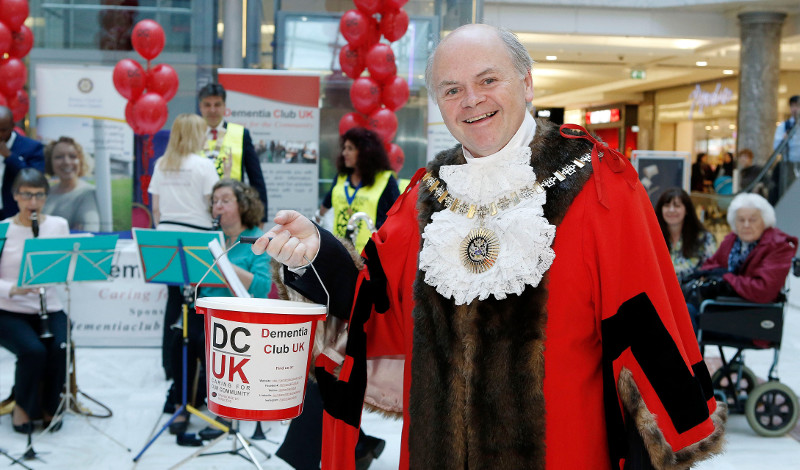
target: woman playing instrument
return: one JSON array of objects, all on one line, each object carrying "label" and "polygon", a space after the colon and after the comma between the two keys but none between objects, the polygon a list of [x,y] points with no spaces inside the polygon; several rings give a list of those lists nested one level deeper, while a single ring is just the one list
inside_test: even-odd
[{"label": "woman playing instrument", "polygon": [[[15,431],[28,434],[33,431],[33,420],[43,418],[44,426],[48,427],[58,408],[61,391],[65,386],[66,364],[66,339],[67,319],[54,288],[18,287],[18,282],[25,240],[36,237],[47,238],[69,236],[69,227],[65,218],[40,213],[49,193],[47,178],[37,170],[29,168],[20,171],[13,184],[13,196],[19,207],[19,213],[5,220],[8,224],[5,243],[0,260],[0,345],[14,354],[17,358],[14,388],[16,404],[12,413],[12,424]],[[53,431],[60,428],[60,420],[51,427]]]},{"label": "woman playing instrument", "polygon": [[[222,179],[213,186],[210,210],[211,217],[218,218],[220,228],[225,235],[226,248],[233,246],[242,237],[260,237],[263,233],[259,227],[263,216],[264,208],[256,190],[238,180]],[[240,244],[232,248],[227,254],[237,276],[252,297],[266,298],[271,286],[270,277],[269,256],[255,256],[249,246]],[[191,311],[188,315],[187,377],[194,378],[198,360],[205,365],[204,317]],[[173,361],[172,375],[175,379],[169,393],[165,410],[175,405],[177,409],[182,399],[182,366],[180,361]],[[227,287],[199,287],[198,297],[227,297],[233,295]],[[177,417],[170,426],[170,432],[174,434],[185,432],[188,422],[188,415]],[[181,343],[176,341],[173,345],[172,357],[177,358],[181,357]],[[198,388],[205,390],[205,378],[201,376]],[[201,405],[195,401],[194,406]]]}]

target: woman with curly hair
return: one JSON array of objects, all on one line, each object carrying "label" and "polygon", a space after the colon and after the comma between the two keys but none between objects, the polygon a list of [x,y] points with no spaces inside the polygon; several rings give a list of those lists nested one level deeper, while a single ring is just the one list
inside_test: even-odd
[{"label": "woman with curly hair", "polygon": [[[342,151],[336,162],[338,174],[337,180],[323,201],[319,211],[320,217],[332,208],[334,212],[333,234],[344,239],[346,235],[348,219],[356,212],[364,212],[370,217],[376,228],[380,227],[386,219],[386,214],[399,195],[399,188],[390,166],[386,152],[378,136],[373,132],[363,128],[357,127],[349,130],[341,136]],[[355,245],[357,251],[361,252],[369,239],[371,232],[364,221],[360,221],[358,235]]]},{"label": "woman with curly hair", "polygon": [[49,176],[54,176],[58,178],[58,183],[52,187],[47,200],[42,210],[46,214],[56,215],[67,219],[71,230],[90,231],[100,231],[100,219],[95,187],[82,179],[90,170],[82,146],[71,137],[62,136],[58,140],[50,142],[44,149],[45,161],[45,173]]}]

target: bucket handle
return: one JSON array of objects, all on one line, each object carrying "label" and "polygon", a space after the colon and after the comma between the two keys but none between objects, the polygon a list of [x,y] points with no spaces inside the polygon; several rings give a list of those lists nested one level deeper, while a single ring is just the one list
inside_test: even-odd
[{"label": "bucket handle", "polygon": [[[196,285],[194,292],[194,304],[196,305],[199,288],[206,277],[213,269],[216,265],[219,259],[227,254],[232,249],[241,243],[253,243],[257,237],[240,237],[241,239],[222,252],[220,255],[215,258],[211,266],[207,270]],[[330,295],[321,278],[313,264],[304,254],[303,257],[308,263],[308,264],[312,269],[326,295],[326,316],[330,309]]]}]

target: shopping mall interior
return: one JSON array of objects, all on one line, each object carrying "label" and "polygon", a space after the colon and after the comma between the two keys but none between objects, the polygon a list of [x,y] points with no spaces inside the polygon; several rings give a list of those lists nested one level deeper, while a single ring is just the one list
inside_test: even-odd
[{"label": "shopping mall interior", "polygon": [[[203,114],[197,91],[218,82],[228,90],[223,119],[248,129],[269,202],[263,220],[271,219],[279,209],[294,209],[311,218],[337,184],[337,160],[342,154],[341,133],[353,126],[366,126],[382,138],[400,189],[438,154],[456,144],[424,79],[428,59],[443,37],[462,25],[481,22],[513,31],[533,59],[531,115],[541,120],[582,126],[630,162],[653,206],[669,186],[686,190],[699,220],[719,245],[732,231],[728,209],[736,194],[754,192],[774,206],[777,230],[800,237],[800,160],[800,131],[782,133],[793,111],[789,98],[800,94],[800,1],[791,0],[0,0],[0,53],[8,29],[8,50],[0,62],[0,103],[11,108],[17,132],[46,144],[67,135],[79,142],[87,164],[81,180],[96,189],[96,226],[70,225],[73,234],[114,237],[104,282],[52,282],[69,316],[73,349],[71,390],[77,401],[58,432],[34,432],[31,439],[11,429],[13,400],[0,404],[0,462],[29,469],[124,468],[294,468],[275,454],[289,427],[289,419],[263,420],[266,440],[257,439],[256,425],[243,419],[240,434],[257,447],[247,454],[233,433],[212,444],[213,456],[194,456],[196,440],[179,441],[164,428],[170,416],[161,411],[170,384],[161,365],[167,283],[146,266],[141,240],[159,223],[149,188],[157,158],[164,154],[175,122],[183,114]],[[796,261],[773,308],[779,316],[777,342],[746,349],[747,368],[713,379],[735,389],[725,452],[694,467],[703,470],[795,469],[800,451],[800,323],[800,261]],[[365,411],[364,431],[385,440],[386,447],[369,469],[396,469],[401,458],[402,421]],[[789,428],[770,433],[759,427],[748,393],[779,378],[786,401],[773,406],[776,414],[788,412]],[[0,342],[0,399],[13,396],[16,356]],[[390,57],[387,77],[379,77],[380,66],[360,41],[383,44]],[[707,346],[705,360],[713,374],[737,348]],[[374,78],[382,103],[354,93],[354,82]],[[155,50],[145,53],[144,19],[164,40]],[[193,416],[187,432],[198,433],[209,424]],[[332,210],[323,224],[358,225],[358,220],[331,221]],[[252,175],[242,167],[237,177],[253,184]],[[48,169],[51,188],[63,177]],[[158,107],[143,103],[150,94],[158,95]],[[701,153],[707,173],[697,176]],[[743,164],[742,150],[749,151],[753,161]],[[752,381],[739,391],[739,376]],[[0,223],[0,251],[6,238]],[[386,95],[391,82],[397,95]]]}]

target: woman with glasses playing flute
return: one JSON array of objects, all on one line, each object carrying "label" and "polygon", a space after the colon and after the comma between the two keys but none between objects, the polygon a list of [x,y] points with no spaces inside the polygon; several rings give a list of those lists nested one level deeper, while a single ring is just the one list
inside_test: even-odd
[{"label": "woman with glasses playing flute", "polygon": [[[3,222],[9,222],[4,246],[0,259],[0,345],[14,354],[17,358],[14,388],[15,406],[12,413],[12,424],[15,431],[27,434],[32,433],[34,420],[42,418],[44,427],[48,427],[58,408],[60,395],[65,383],[66,366],[65,357],[67,319],[54,288],[25,288],[17,286],[25,240],[36,237],[51,238],[69,236],[69,228],[66,219],[57,216],[41,214],[41,210],[46,201],[49,185],[44,175],[36,169],[28,168],[20,171],[15,180],[12,188],[13,196],[19,207],[19,212]],[[51,432],[60,428],[60,422],[51,427]]]}]

